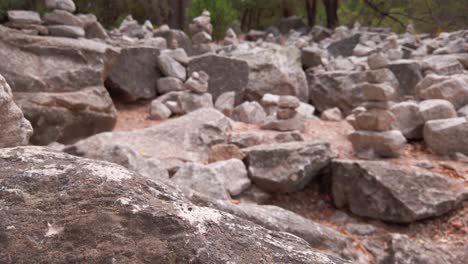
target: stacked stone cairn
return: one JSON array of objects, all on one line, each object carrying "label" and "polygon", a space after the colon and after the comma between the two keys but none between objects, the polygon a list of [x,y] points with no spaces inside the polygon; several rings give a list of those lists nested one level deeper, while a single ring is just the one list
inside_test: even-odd
[{"label": "stacked stone cairn", "polygon": [[212,49],[210,44],[213,39],[212,37],[213,27],[211,23],[211,16],[209,11],[204,10],[201,15],[193,19],[192,23],[189,26],[189,30],[192,37],[192,42],[195,50],[197,50],[199,54],[203,53],[208,52]]},{"label": "stacked stone cairn", "polygon": [[229,45],[235,45],[239,44],[238,36],[232,28],[229,28],[226,32],[224,40],[224,45],[228,46]]},{"label": "stacked stone cairn", "polygon": [[11,10],[7,12],[8,19],[8,23],[5,24],[5,26],[23,31],[24,33],[32,35],[47,35],[48,33],[47,28],[41,24],[43,23],[38,13],[33,11],[19,10]]},{"label": "stacked stone cairn", "polygon": [[405,146],[406,140],[402,133],[394,128],[395,117],[390,110],[392,100],[396,95],[395,89],[388,83],[366,83],[361,84],[364,98],[366,101],[363,105],[366,111],[357,111],[354,121],[350,122],[356,131],[350,134],[349,138],[355,150],[360,158],[370,159],[379,158],[395,158],[399,156],[401,149]]},{"label": "stacked stone cairn", "polygon": [[46,0],[46,7],[50,12],[44,15],[44,21],[48,26],[49,35],[61,37],[76,38],[85,37],[85,33],[83,21],[78,17],[73,14],[76,9],[74,2],[71,0]]},{"label": "stacked stone cairn", "polygon": [[274,113],[276,110],[276,115],[270,115],[266,120],[261,126],[263,129],[267,129],[281,131],[304,131],[305,127],[305,118],[299,114],[297,110],[301,105],[300,101],[297,97],[293,96],[280,96],[275,107],[275,103],[274,96],[269,95],[268,98],[266,95],[262,100],[262,104],[266,105],[267,111],[270,114]]}]

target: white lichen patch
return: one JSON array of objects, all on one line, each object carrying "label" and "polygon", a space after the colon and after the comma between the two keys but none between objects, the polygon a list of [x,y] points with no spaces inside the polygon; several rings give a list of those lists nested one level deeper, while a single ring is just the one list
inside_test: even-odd
[{"label": "white lichen patch", "polygon": [[142,205],[132,204],[133,210],[132,208],[132,213],[134,213],[134,214],[139,212],[149,207],[147,206],[149,205]]},{"label": "white lichen patch", "polygon": [[49,164],[39,168],[32,168],[24,171],[24,175],[28,177],[34,177],[46,175],[47,176],[56,176],[65,173],[69,170],[73,168],[74,167],[70,165],[66,166],[58,166],[54,164]]},{"label": "white lichen patch", "polygon": [[56,227],[52,225],[49,223],[47,223],[48,227],[48,229],[45,235],[45,237],[51,237],[55,236],[59,234],[63,231],[63,228],[59,227]]},{"label": "white lichen patch", "polygon": [[129,205],[131,201],[131,198],[127,198],[123,197],[122,198],[118,198],[116,201],[116,203],[120,203],[122,205]]},{"label": "white lichen patch", "polygon": [[132,178],[132,174],[128,171],[122,167],[114,166],[107,164],[94,163],[92,164],[88,164],[84,166],[84,168],[92,172],[93,172],[93,174],[102,178],[106,178],[107,180],[112,181],[120,182],[123,180],[127,180]]},{"label": "white lichen patch", "polygon": [[183,219],[187,221],[193,226],[197,228],[200,234],[205,234],[207,231],[207,223],[209,222],[219,224],[223,218],[223,214],[216,210],[211,208],[203,207],[191,206],[183,205],[178,208],[178,212],[177,215]]}]

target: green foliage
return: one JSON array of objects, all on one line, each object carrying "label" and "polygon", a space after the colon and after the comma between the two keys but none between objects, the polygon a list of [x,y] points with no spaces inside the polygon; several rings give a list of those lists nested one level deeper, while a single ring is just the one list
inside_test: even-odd
[{"label": "green foliage", "polygon": [[213,33],[214,37],[218,38],[223,37],[228,27],[232,26],[233,23],[235,23],[239,16],[239,14],[237,10],[233,8],[232,1],[230,0],[193,0],[190,12],[190,17],[193,18],[199,16],[205,9],[210,11],[213,27]]}]

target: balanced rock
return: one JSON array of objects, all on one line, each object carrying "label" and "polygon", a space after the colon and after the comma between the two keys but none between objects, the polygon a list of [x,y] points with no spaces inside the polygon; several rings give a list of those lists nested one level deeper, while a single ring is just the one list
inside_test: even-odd
[{"label": "balanced rock", "polygon": [[208,92],[209,81],[210,77],[206,72],[202,71],[198,72],[194,72],[192,73],[190,78],[186,81],[185,85],[186,89],[194,93],[196,93],[200,94]]},{"label": "balanced rock", "polygon": [[45,2],[47,9],[52,10],[58,9],[67,11],[71,13],[74,13],[76,9],[75,2],[74,4],[73,0],[46,0]]}]

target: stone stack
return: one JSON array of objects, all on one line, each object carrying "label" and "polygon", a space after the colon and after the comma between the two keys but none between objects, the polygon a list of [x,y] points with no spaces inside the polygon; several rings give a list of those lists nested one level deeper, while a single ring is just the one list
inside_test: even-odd
[{"label": "stone stack", "polygon": [[71,0],[46,0],[46,7],[51,12],[44,15],[44,20],[48,27],[49,34],[53,36],[61,37],[76,38],[85,37],[85,33],[83,21],[78,17],[73,14],[76,9],[74,2]]},{"label": "stone stack", "polygon": [[[276,116],[269,116],[266,120],[261,126],[263,129],[267,129],[281,131],[296,131],[294,130],[304,131],[305,127],[305,117],[299,114],[297,110],[301,104],[298,98],[293,96],[280,96],[277,105]],[[265,103],[266,99],[261,102]]]},{"label": "stone stack", "polygon": [[189,26],[190,33],[192,37],[192,41],[194,49],[197,53],[202,54],[211,51],[211,47],[210,43],[211,43],[213,39],[212,37],[213,27],[211,23],[211,16],[209,11],[204,10],[201,15],[193,19],[192,23]]},{"label": "stone stack", "polygon": [[224,45],[228,46],[229,45],[237,45],[239,42],[238,37],[234,30],[231,28],[229,28],[226,32],[224,40]]},{"label": "stone stack", "polygon": [[398,157],[400,150],[404,147],[406,140],[402,133],[398,130],[393,129],[395,117],[390,110],[391,100],[395,98],[396,93],[395,89],[389,83],[365,83],[361,84],[364,98],[366,101],[363,105],[367,110],[356,115],[355,120],[351,123],[356,131],[350,134],[349,138],[353,146],[359,157],[371,159],[374,158],[389,158]]},{"label": "stone stack", "polygon": [[40,34],[41,35],[47,35],[48,33],[47,28],[42,25],[42,21],[38,13],[33,11],[17,10],[11,10],[7,12],[8,19],[8,23],[5,24],[6,26],[20,30],[27,34],[36,35]]}]

